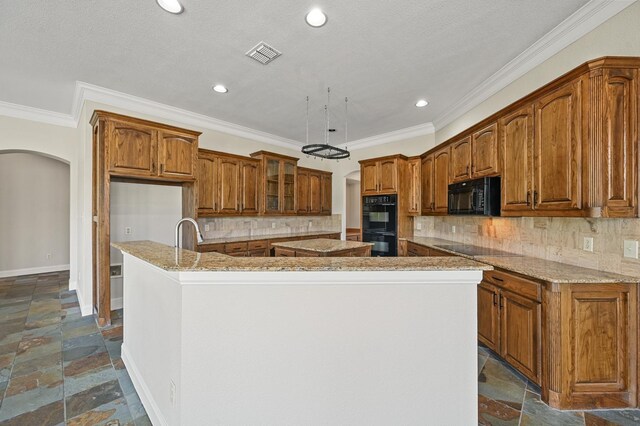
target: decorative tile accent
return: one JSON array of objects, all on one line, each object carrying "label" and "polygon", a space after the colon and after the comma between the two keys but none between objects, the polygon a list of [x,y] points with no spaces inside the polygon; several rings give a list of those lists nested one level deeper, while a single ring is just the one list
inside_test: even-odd
[{"label": "decorative tile accent", "polygon": [[[268,236],[278,234],[287,234],[318,231],[330,231],[341,232],[341,214],[336,214],[329,216],[294,216],[272,217],[239,217],[235,218],[231,217],[221,218],[202,218],[198,219],[199,225],[205,239],[215,239],[231,237],[243,237]],[[204,231],[205,225],[209,225],[209,231]]]}]

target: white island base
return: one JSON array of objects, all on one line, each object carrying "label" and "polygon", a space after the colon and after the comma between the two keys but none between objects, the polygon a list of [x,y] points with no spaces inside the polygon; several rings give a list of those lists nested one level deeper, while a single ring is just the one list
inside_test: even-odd
[{"label": "white island base", "polygon": [[288,271],[282,272],[224,271],[171,272],[160,268],[124,252],[124,341],[121,355],[153,425],[477,425],[477,403],[476,285],[482,280],[482,270],[382,271]]}]

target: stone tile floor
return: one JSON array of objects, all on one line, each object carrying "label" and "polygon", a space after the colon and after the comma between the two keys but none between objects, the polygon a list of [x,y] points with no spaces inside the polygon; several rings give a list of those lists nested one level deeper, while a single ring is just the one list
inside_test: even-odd
[{"label": "stone tile floor", "polygon": [[[68,291],[68,271],[11,278],[0,278],[0,425],[34,426],[61,425],[122,425],[135,426],[151,424],[131,382],[120,356],[122,340],[122,312],[115,311],[115,318],[111,326],[99,329],[93,316],[81,317],[79,306],[75,291]],[[539,388],[503,362],[490,349],[480,346],[478,352],[479,425],[582,425],[587,426],[640,425],[640,410],[557,411],[541,402]]]},{"label": "stone tile floor", "polygon": [[68,291],[68,271],[11,278],[0,278],[0,425],[38,426],[55,425],[151,425],[120,357],[122,338],[122,314],[117,311],[112,326],[99,329],[93,316],[82,317],[75,291]]},{"label": "stone tile floor", "polygon": [[498,356],[489,349],[480,345],[478,349],[478,367],[479,375],[478,379],[479,425],[528,425],[571,426],[576,425],[589,426],[640,425],[640,409],[618,410],[560,411],[550,407],[541,401],[540,388],[501,360]]}]

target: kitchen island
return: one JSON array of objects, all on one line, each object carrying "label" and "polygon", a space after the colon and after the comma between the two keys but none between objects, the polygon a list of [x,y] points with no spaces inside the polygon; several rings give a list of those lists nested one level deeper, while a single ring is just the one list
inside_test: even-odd
[{"label": "kitchen island", "polygon": [[275,257],[367,257],[371,256],[371,249],[374,243],[366,243],[354,241],[348,241],[320,238],[314,239],[274,243],[272,244],[275,248]]},{"label": "kitchen island", "polygon": [[370,425],[477,424],[476,287],[489,265],[458,257],[428,258],[313,257],[309,258],[236,258],[216,253],[198,253],[147,241],[112,244],[123,252],[124,280],[124,339],[121,355],[152,422],[163,425],[264,425],[365,424]]}]

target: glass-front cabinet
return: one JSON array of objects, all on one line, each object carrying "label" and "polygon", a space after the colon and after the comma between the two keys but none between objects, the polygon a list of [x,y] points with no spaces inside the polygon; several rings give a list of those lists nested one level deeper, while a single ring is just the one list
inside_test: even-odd
[{"label": "glass-front cabinet", "polygon": [[262,201],[261,212],[267,214],[296,214],[296,191],[297,169],[297,158],[280,155],[264,151],[260,151],[250,154],[252,158],[261,159],[263,170]]}]

